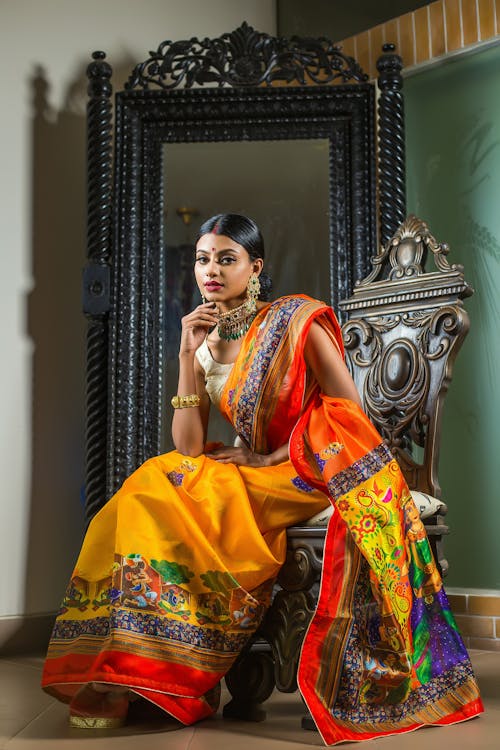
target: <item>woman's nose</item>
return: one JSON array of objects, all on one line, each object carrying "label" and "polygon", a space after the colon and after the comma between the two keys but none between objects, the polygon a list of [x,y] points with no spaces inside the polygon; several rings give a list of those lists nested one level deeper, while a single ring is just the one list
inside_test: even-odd
[{"label": "woman's nose", "polygon": [[211,259],[207,265],[206,266],[206,271],[207,275],[212,277],[213,276],[217,275],[218,271],[217,265],[216,264],[215,259]]}]

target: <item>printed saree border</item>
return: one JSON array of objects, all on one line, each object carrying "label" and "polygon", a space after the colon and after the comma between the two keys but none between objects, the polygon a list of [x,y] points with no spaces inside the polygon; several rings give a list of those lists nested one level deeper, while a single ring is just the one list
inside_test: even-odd
[{"label": "printed saree border", "polygon": [[[339,585],[339,594],[335,617],[325,632],[320,643],[322,649],[329,653],[331,661],[320,661],[315,686],[315,693],[321,695],[325,707],[332,705],[337,694],[343,670],[339,669],[346,649],[352,628],[354,601],[356,586],[361,571],[362,557],[348,532],[338,534],[339,528],[337,524],[336,535],[338,548],[339,542],[343,543],[343,555],[336,559],[343,560],[343,566],[342,579],[346,585]],[[341,566],[339,563],[336,575],[340,573]]]},{"label": "printed saree border", "polygon": [[109,615],[82,619],[60,619],[55,622],[52,639],[60,643],[66,642],[75,643],[80,637],[100,638],[104,641],[117,633],[140,638],[154,638],[157,632],[164,641],[179,644],[185,643],[194,648],[198,647],[211,652],[239,653],[248,640],[249,634],[257,628],[258,622],[255,627],[244,632],[230,631],[221,627],[210,627],[206,625],[193,625],[163,613],[159,614],[139,611],[135,609],[123,607],[117,608],[111,607]]},{"label": "printed saree border", "polygon": [[[112,651],[130,655],[140,653],[141,657],[168,661],[169,663],[186,665],[205,671],[227,671],[241,651],[231,652],[212,651],[208,649],[195,649],[192,644],[177,642],[168,642],[161,638],[141,637],[115,633],[109,637],[102,640],[90,637],[81,637],[78,642],[78,654],[91,656],[104,655],[108,652]],[[52,641],[48,653],[49,659],[69,658],[75,652],[75,642],[62,642]]]}]

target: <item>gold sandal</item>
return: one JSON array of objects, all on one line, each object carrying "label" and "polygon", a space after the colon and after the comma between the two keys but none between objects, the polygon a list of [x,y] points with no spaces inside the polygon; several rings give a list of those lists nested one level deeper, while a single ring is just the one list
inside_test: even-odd
[{"label": "gold sandal", "polygon": [[115,729],[121,727],[125,724],[129,701],[128,690],[118,692],[111,690],[105,692],[96,689],[89,683],[79,691],[70,703],[69,725],[73,728],[86,729]]}]

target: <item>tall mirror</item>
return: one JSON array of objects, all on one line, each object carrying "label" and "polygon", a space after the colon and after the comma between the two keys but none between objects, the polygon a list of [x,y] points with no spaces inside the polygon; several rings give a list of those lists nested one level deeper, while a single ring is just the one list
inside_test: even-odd
[{"label": "tall mirror", "polygon": [[[267,248],[267,267],[273,278],[275,295],[301,291],[329,302],[338,311],[338,301],[350,295],[356,280],[364,277],[378,244],[390,237],[405,216],[403,107],[401,89],[401,60],[388,44],[379,62],[378,116],[374,88],[355,61],[325,39],[276,39],[245,25],[216,39],[163,42],[150,57],[136,66],[125,89],[117,93],[114,114],[111,99],[111,67],[99,51],[89,68],[88,141],[88,264],[84,276],[84,310],[88,318],[87,381],[87,455],[86,506],[89,519],[123,481],[145,459],[169,448],[170,395],[175,389],[179,320],[198,300],[191,275],[193,242],[198,224],[213,213],[233,211],[251,215],[262,228]],[[115,138],[114,162],[110,145]]]}]

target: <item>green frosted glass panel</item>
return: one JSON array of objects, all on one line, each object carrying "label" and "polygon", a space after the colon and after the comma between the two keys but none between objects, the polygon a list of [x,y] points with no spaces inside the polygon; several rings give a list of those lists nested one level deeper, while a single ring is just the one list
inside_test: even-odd
[{"label": "green frosted glass panel", "polygon": [[500,314],[500,96],[500,45],[423,71],[405,79],[408,209],[426,221],[435,237],[451,246],[450,262],[464,264],[466,277],[476,292],[465,304],[471,319],[471,329],[456,362],[452,383],[445,404],[439,476],[444,498],[449,507],[448,521],[452,532],[446,540],[446,555],[451,565],[447,585],[500,589],[500,509],[498,488],[500,463]]}]

